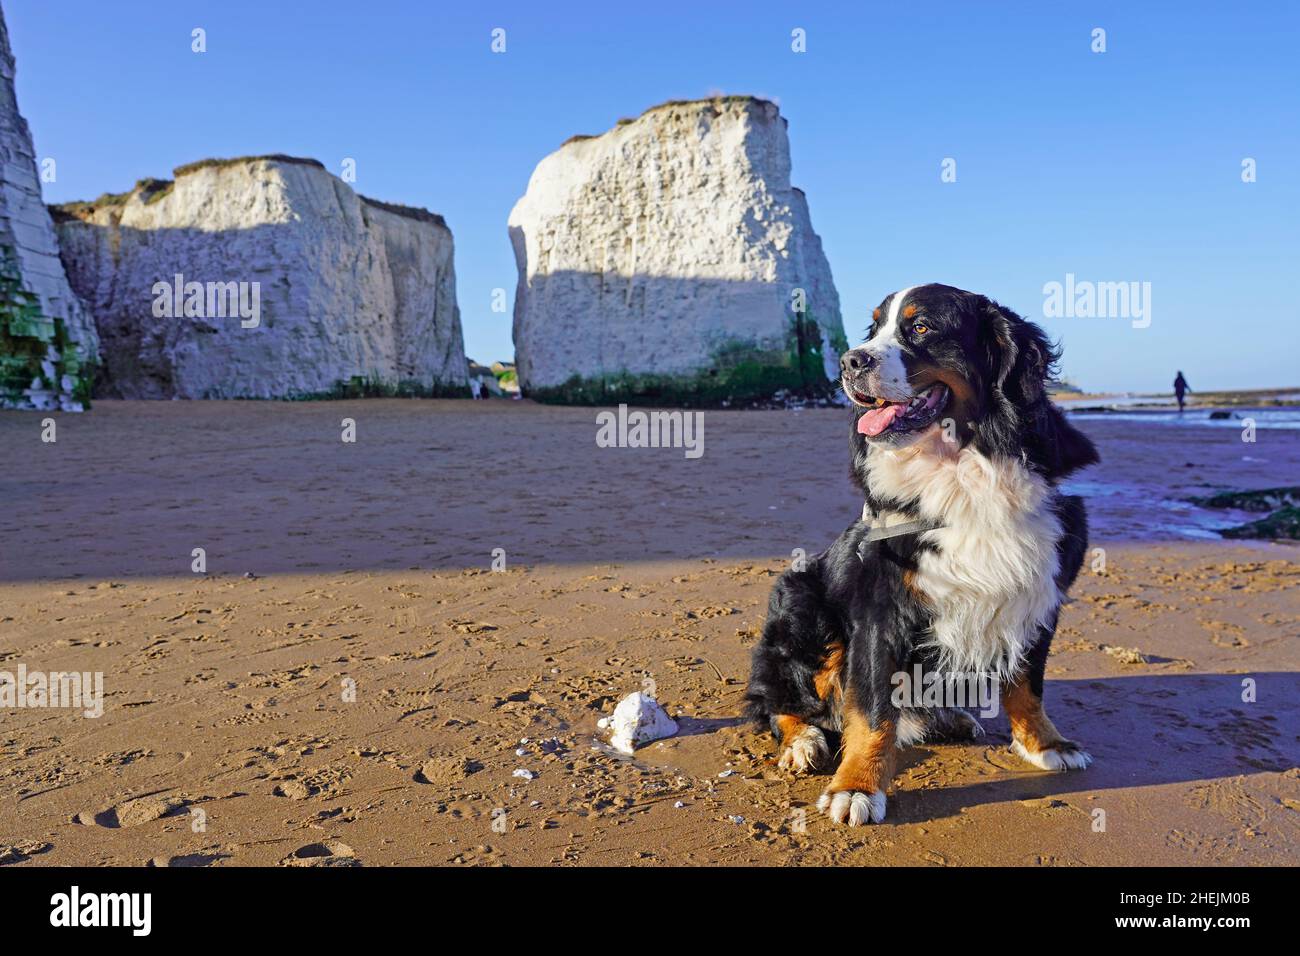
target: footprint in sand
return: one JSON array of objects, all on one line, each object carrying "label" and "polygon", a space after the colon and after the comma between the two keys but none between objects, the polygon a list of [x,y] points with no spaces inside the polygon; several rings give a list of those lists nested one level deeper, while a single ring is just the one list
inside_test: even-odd
[{"label": "footprint in sand", "polygon": [[987,763],[1001,770],[1017,771],[1021,772],[1035,769],[1017,756],[1006,747],[991,747],[986,749],[983,756]]},{"label": "footprint in sand", "polygon": [[1023,865],[1032,866],[1082,866],[1081,861],[1075,856],[1059,856],[1051,854],[1034,854],[1024,859]]},{"label": "footprint in sand", "polygon": [[300,780],[294,779],[288,779],[276,786],[273,791],[274,795],[297,800],[306,799],[321,791]]},{"label": "footprint in sand", "polygon": [[25,862],[33,856],[47,852],[52,849],[52,844],[35,841],[21,841],[15,844],[0,844],[0,866]]},{"label": "footprint in sand", "polygon": [[1235,854],[1235,835],[1226,839],[1189,830],[1172,829],[1166,836],[1166,845],[1189,855],[1215,861],[1224,859]]},{"label": "footprint in sand", "polygon": [[469,758],[447,756],[445,757],[432,757],[424,763],[414,777],[417,782],[428,784],[447,785],[463,779],[482,769],[482,764]]},{"label": "footprint in sand", "polygon": [[207,867],[220,860],[229,858],[231,854],[217,853],[194,853],[167,857],[161,856],[152,858],[145,866],[153,868],[180,868]]},{"label": "footprint in sand", "polygon": [[96,825],[107,828],[135,827],[165,817],[177,814],[189,805],[189,801],[176,796],[150,795],[121,803],[96,813],[82,812],[73,817],[73,822],[83,825]]},{"label": "footprint in sand", "polygon": [[1200,623],[1203,628],[1210,632],[1210,639],[1216,646],[1232,649],[1243,649],[1251,646],[1251,642],[1244,637],[1245,630],[1242,626],[1217,620],[1201,620]]},{"label": "footprint in sand", "polygon": [[500,851],[493,846],[484,844],[465,850],[451,858],[448,862],[455,865],[478,866],[498,866],[503,863]]},{"label": "footprint in sand", "polygon": [[1184,796],[1184,802],[1193,809],[1213,812],[1225,818],[1236,827],[1249,831],[1264,825],[1268,814],[1264,803],[1246,790],[1242,779],[1227,781],[1217,781],[1195,787]]},{"label": "footprint in sand", "polygon": [[478,622],[468,619],[454,619],[446,622],[449,627],[456,632],[462,634],[482,634],[498,630],[498,626],[483,622]]},{"label": "footprint in sand", "polygon": [[308,844],[296,850],[287,857],[280,861],[280,865],[296,867],[345,866],[351,867],[362,866],[361,861],[356,858],[354,849],[338,840],[329,839],[316,843]]},{"label": "footprint in sand", "polygon": [[296,799],[302,799],[306,796],[315,796],[331,797],[337,794],[351,778],[352,774],[348,767],[336,764],[319,767],[309,772],[295,772],[273,779],[279,785],[276,789],[277,795],[290,796]]},{"label": "footprint in sand", "polygon": [[1038,811],[1041,816],[1054,816],[1063,812],[1071,812],[1089,816],[1086,810],[1061,799],[1049,797],[1042,798],[1027,798],[1019,801],[1020,806]]}]

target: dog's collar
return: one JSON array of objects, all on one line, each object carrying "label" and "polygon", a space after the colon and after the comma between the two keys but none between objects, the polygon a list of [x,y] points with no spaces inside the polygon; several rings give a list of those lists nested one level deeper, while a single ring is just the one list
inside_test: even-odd
[{"label": "dog's collar", "polygon": [[863,502],[862,521],[870,527],[862,540],[862,544],[905,535],[940,529],[944,526],[937,522],[921,519],[912,519],[902,513],[889,511],[874,512],[869,503]]}]

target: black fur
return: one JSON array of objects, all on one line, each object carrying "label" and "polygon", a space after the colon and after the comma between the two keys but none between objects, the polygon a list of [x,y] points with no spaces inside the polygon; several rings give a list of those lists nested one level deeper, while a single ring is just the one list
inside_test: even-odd
[{"label": "black fur", "polygon": [[1067,422],[1062,412],[1050,402],[1046,388],[1055,373],[1060,356],[1059,348],[1051,343],[1040,328],[986,297],[978,296],[976,304],[983,320],[980,326],[984,339],[986,366],[979,371],[992,379],[989,407],[975,424],[975,446],[987,455],[1020,456],[1036,471],[1053,481],[1099,460],[1094,444]]}]

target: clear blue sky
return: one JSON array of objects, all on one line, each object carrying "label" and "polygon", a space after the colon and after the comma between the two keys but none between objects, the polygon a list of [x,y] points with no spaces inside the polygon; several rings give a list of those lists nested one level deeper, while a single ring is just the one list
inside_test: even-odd
[{"label": "clear blue sky", "polygon": [[[1065,344],[1065,372],[1090,389],[1164,390],[1180,367],[1195,388],[1300,385],[1300,4],[1076,2],[854,4],[855,10],[766,2],[628,4],[359,2],[3,0],[17,62],[19,105],[32,126],[38,155],[57,159],[58,182],[47,186],[47,202],[92,197],[202,157],[281,152],[316,157],[337,173],[345,156],[358,160],[358,191],[385,200],[424,206],[445,215],[455,235],[458,288],[468,354],[482,361],[511,356],[511,314],[490,311],[493,288],[516,289],[506,218],[537,162],[573,133],[598,133],[660,101],[723,92],[758,94],[776,100],[789,120],[795,184],[805,189],[840,292],[849,339],[859,340],[868,312],[888,292],[916,282],[940,281],[987,293],[1030,317],[1042,318],[1044,283],[1065,279],[1152,282],[1151,326],[1136,330],[1124,319],[1061,318],[1043,322]],[[207,30],[208,53],[190,52],[190,30]],[[489,51],[492,28],[507,29],[507,53]],[[1092,28],[1107,29],[1107,53],[1090,52]],[[806,29],[808,53],[791,53],[790,32]],[[1258,182],[1240,182],[1244,157],[1257,160]],[[940,182],[940,162],[957,160],[957,183]]]}]

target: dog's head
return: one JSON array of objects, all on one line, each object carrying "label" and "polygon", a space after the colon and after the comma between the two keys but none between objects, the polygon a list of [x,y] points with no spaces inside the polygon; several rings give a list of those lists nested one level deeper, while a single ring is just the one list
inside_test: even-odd
[{"label": "dog's head", "polygon": [[865,453],[866,447],[901,448],[937,436],[958,449],[973,443],[983,453],[1019,456],[1048,478],[1057,478],[1097,460],[1096,448],[1049,401],[1047,387],[1059,354],[1040,328],[984,296],[939,284],[910,287],[887,297],[875,311],[866,342],[841,356],[841,385],[855,407],[855,449]]}]

